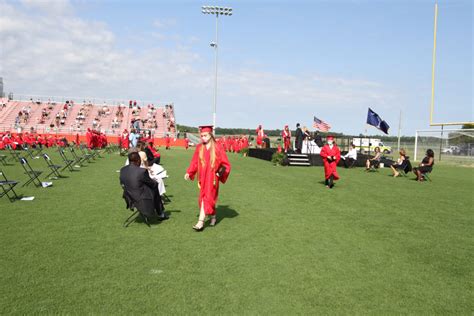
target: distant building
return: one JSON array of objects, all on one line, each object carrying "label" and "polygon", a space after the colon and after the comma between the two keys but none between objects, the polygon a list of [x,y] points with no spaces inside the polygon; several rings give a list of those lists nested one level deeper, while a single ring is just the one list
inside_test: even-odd
[{"label": "distant building", "polygon": [[0,98],[3,98],[5,96],[4,91],[3,83],[3,79],[4,78],[0,77]]}]

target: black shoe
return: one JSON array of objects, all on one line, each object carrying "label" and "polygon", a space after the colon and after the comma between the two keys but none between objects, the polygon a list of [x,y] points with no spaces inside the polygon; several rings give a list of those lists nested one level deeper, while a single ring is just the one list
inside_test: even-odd
[{"label": "black shoe", "polygon": [[169,216],[165,214],[162,215],[158,217],[158,221],[162,221],[170,219],[169,218]]}]

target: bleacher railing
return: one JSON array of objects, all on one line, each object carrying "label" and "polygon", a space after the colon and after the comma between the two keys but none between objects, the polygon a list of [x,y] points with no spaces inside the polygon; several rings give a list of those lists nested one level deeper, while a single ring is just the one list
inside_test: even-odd
[{"label": "bleacher railing", "polygon": [[117,99],[92,97],[64,96],[50,96],[46,95],[24,94],[14,94],[12,101],[17,101],[24,102],[31,101],[35,102],[40,101],[43,103],[52,102],[59,102],[63,103],[67,101],[74,101],[75,104],[81,104],[85,101],[87,103],[91,103],[95,105],[103,105],[105,101],[107,105],[117,106],[122,105],[129,106],[129,101],[132,100],[137,102],[137,106],[143,107],[149,104],[153,104],[157,107],[165,107],[165,105],[173,105],[173,102],[159,102],[147,100],[136,100],[132,98],[124,99]]}]

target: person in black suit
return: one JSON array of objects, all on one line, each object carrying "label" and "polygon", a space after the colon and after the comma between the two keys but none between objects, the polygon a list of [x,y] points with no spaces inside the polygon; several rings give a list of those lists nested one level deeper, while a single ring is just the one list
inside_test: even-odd
[{"label": "person in black suit", "polygon": [[298,153],[300,154],[302,150],[303,136],[304,138],[303,133],[300,127],[300,125],[298,122],[296,125],[297,130],[296,128],[295,141],[296,153]]},{"label": "person in black suit", "polygon": [[322,140],[322,138],[318,131],[315,131],[314,135],[314,139],[313,140],[316,145],[321,148],[325,145],[324,144]]},{"label": "person in black suit", "polygon": [[129,164],[120,170],[120,182],[124,189],[124,199],[129,203],[131,199],[138,211],[149,219],[153,219],[164,220],[169,218],[164,212],[164,208],[158,189],[158,184],[149,177],[148,170],[144,168],[140,168],[141,158],[137,152],[133,152],[128,155]]}]

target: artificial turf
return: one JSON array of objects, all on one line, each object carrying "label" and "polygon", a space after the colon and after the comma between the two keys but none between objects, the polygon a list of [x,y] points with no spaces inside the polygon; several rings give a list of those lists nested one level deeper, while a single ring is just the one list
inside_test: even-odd
[{"label": "artificial turf", "polygon": [[[171,176],[165,181],[171,202],[165,205],[171,219],[148,228],[144,223],[134,223],[126,229],[121,224],[130,214],[122,200],[117,171],[123,166],[124,158],[115,153],[107,154],[75,172],[62,171],[67,178],[54,180],[51,188],[18,187],[17,192],[36,199],[11,203],[5,198],[0,199],[0,314],[7,314],[263,314],[473,314],[473,168],[436,165],[431,177],[433,182],[417,183],[412,174],[405,178],[392,178],[388,169],[367,174],[362,168],[340,169],[341,179],[331,191],[323,185],[323,167],[277,167],[265,161],[229,153],[232,169],[228,183],[221,186],[218,207],[218,225],[198,233],[191,229],[197,218],[197,187],[195,182],[185,182],[183,177],[192,154],[191,150],[173,149],[168,151],[161,150],[163,165]],[[20,164],[0,167],[10,178],[25,181]],[[34,168],[47,169],[44,160],[30,160]],[[60,163],[59,156],[54,150],[49,150],[54,163]]]}]

